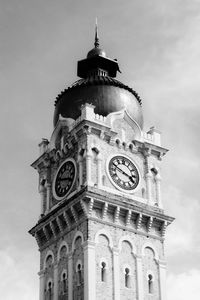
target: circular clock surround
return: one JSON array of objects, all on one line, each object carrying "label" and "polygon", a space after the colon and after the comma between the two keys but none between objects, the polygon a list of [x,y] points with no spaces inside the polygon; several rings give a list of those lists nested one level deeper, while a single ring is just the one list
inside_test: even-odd
[{"label": "circular clock surround", "polygon": [[53,195],[55,199],[60,201],[61,200],[65,198],[70,192],[74,184],[77,172],[76,164],[74,159],[70,158],[67,158],[66,160],[62,162],[57,171],[54,178],[53,185]]},{"label": "circular clock surround", "polygon": [[111,156],[107,161],[107,172],[110,180],[115,187],[120,190],[127,193],[134,193],[139,184],[140,177],[138,169],[135,164],[128,156],[119,154],[118,154]]}]

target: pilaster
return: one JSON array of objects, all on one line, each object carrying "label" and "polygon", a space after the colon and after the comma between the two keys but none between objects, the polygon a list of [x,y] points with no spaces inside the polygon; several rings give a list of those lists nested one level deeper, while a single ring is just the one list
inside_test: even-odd
[{"label": "pilaster", "polygon": [[100,188],[102,185],[102,170],[101,172],[102,164],[102,158],[100,152],[97,156],[97,186]]},{"label": "pilaster", "polygon": [[160,282],[160,300],[166,300],[166,293],[167,295],[166,290],[166,262],[164,261],[159,261],[158,264],[159,268]]},{"label": "pilaster", "polygon": [[41,271],[38,273],[39,277],[39,286],[40,290],[39,295],[39,300],[44,300],[44,295],[45,297],[44,293],[45,287],[45,277],[43,269],[42,271]]},{"label": "pilaster", "polygon": [[86,156],[86,180],[87,184],[91,185],[92,181],[91,170],[91,165],[92,153],[90,149],[87,149]]},{"label": "pilaster", "polygon": [[120,300],[120,277],[119,260],[119,249],[114,247],[113,248],[112,250],[113,254],[113,264],[114,280],[114,288],[113,286],[114,292],[114,300]]},{"label": "pilaster", "polygon": [[51,185],[52,184],[48,183],[46,184],[47,196],[47,201],[46,199],[47,203],[46,209],[48,213],[49,210],[50,208],[50,199]]},{"label": "pilaster", "polygon": [[155,177],[156,183],[156,197],[157,203],[159,208],[162,208],[163,207],[162,203],[161,194],[161,178],[159,174],[158,173]]},{"label": "pilaster", "polygon": [[137,281],[137,286],[138,296],[138,300],[144,300],[144,293],[143,278],[142,261],[142,257],[140,256],[136,256],[136,265]]},{"label": "pilaster", "polygon": [[54,295],[53,300],[58,300],[58,265],[56,262],[54,265]]},{"label": "pilaster", "polygon": [[146,175],[146,182],[147,196],[147,200],[148,198],[150,205],[152,201],[152,191],[151,182],[152,176],[150,172],[149,171]]},{"label": "pilaster", "polygon": [[96,275],[95,256],[95,243],[90,241],[87,241],[84,245],[84,299],[89,300],[95,300],[96,298]]},{"label": "pilaster", "polygon": [[73,265],[72,258],[72,254],[71,252],[68,256],[68,300],[73,300]]}]

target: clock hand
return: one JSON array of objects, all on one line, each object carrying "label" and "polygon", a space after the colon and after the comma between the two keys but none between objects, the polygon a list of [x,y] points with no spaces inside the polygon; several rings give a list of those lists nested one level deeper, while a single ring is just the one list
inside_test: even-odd
[{"label": "clock hand", "polygon": [[113,163],[113,164],[122,174],[126,176],[134,183],[134,181],[132,177],[132,176],[129,175],[118,167],[117,165]]},{"label": "clock hand", "polygon": [[66,178],[60,178],[60,181],[68,180],[70,178],[64,177]]}]

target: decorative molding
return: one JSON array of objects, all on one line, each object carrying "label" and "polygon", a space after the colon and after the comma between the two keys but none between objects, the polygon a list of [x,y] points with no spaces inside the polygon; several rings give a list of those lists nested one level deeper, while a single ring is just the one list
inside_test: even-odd
[{"label": "decorative molding", "polygon": [[105,202],[103,207],[102,214],[102,219],[105,219],[107,212],[108,208],[108,204],[109,203]]},{"label": "decorative molding", "polygon": [[120,207],[118,206],[117,205],[115,210],[114,217],[114,223],[117,223],[119,219]]},{"label": "decorative molding", "polygon": [[161,230],[161,236],[164,238],[165,237],[166,229],[168,225],[168,223],[169,222],[165,221],[162,223]]},{"label": "decorative molding", "polygon": [[71,208],[70,208],[73,216],[76,223],[78,223],[78,217],[77,213],[72,205]]},{"label": "decorative molding", "polygon": [[147,224],[147,232],[149,233],[152,227],[153,221],[153,217],[151,217],[153,216],[149,217]]},{"label": "decorative molding", "polygon": [[142,221],[142,217],[143,217],[141,213],[139,213],[136,221],[136,228],[138,231],[141,227]]},{"label": "decorative molding", "polygon": [[68,227],[70,227],[70,223],[68,215],[67,214],[65,210],[63,213],[63,215],[64,219]]},{"label": "decorative molding", "polygon": [[91,215],[93,208],[94,203],[94,199],[92,198],[90,198],[89,203],[89,207],[88,211],[89,215]]},{"label": "decorative molding", "polygon": [[56,238],[57,236],[54,225],[51,221],[50,224],[49,224],[52,231],[54,237]]},{"label": "decorative molding", "polygon": [[61,233],[64,229],[64,228],[60,219],[58,215],[56,218],[56,221],[60,231]]},{"label": "decorative molding", "polygon": [[125,226],[129,226],[130,225],[130,221],[132,213],[131,209],[130,211],[129,209],[126,214],[125,222]]},{"label": "decorative molding", "polygon": [[47,241],[51,240],[50,239],[50,235],[47,228],[46,227],[45,225],[43,228],[43,231]]},{"label": "decorative molding", "polygon": [[86,203],[82,200],[80,200],[80,203],[83,211],[86,217],[88,216],[88,211],[86,205]]}]

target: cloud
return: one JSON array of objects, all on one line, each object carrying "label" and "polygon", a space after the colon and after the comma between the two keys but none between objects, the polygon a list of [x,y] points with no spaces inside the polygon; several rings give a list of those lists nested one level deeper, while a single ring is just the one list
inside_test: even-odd
[{"label": "cloud", "polygon": [[31,259],[26,256],[21,255],[21,259],[16,259],[14,254],[9,253],[13,251],[7,250],[6,252],[5,250],[0,252],[0,263],[1,267],[0,278],[0,283],[1,299],[8,300],[18,299],[23,300],[34,300],[38,298],[38,289],[36,281],[33,277],[32,272],[34,268],[33,263],[31,263]]},{"label": "cloud", "polygon": [[198,199],[190,198],[190,199],[181,191],[174,186],[169,186],[166,191],[165,198],[166,202],[165,203],[166,209],[169,214],[175,216],[176,220],[169,227],[167,231],[167,244],[168,254],[170,255],[182,252],[183,251],[196,251],[196,247],[197,247],[196,243],[197,239],[195,238],[196,234],[196,229],[198,225],[198,220],[197,218],[200,212],[200,205]]},{"label": "cloud", "polygon": [[187,299],[195,300],[199,300],[200,290],[200,283],[199,285],[200,279],[200,270],[193,269],[188,272],[182,273],[177,275],[171,274],[170,273],[167,279],[167,300],[189,300]]}]

